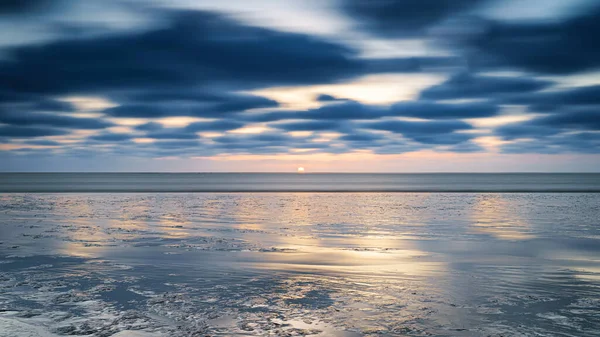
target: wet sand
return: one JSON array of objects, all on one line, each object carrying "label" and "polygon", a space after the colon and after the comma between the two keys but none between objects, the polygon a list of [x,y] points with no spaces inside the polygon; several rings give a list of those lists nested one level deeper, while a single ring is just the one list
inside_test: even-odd
[{"label": "wet sand", "polygon": [[0,336],[49,336],[72,335],[109,336],[558,336],[600,336],[600,194],[420,193],[336,193],[72,194],[0,194]]}]

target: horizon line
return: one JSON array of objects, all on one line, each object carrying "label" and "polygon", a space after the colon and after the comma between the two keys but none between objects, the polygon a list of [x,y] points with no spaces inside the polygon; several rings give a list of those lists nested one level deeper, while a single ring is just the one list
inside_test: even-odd
[{"label": "horizon line", "polygon": [[600,171],[512,171],[449,171],[407,172],[388,171],[376,172],[334,171],[307,171],[303,172],[289,171],[0,171],[0,174],[293,174],[297,175],[324,174],[600,174]]}]

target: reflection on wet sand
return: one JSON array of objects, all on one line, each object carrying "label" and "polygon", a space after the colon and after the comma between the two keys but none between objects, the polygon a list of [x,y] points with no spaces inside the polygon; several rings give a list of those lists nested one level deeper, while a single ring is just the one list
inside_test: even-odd
[{"label": "reflection on wet sand", "polygon": [[381,193],[329,194],[325,193],[237,194],[122,194],[2,195],[0,221],[0,319],[41,326],[54,333],[106,336],[133,329],[150,335],[297,336],[423,336],[577,335],[581,330],[593,336],[600,321],[594,311],[600,294],[599,228],[595,225],[600,194],[389,194]]},{"label": "reflection on wet sand", "polygon": [[476,232],[491,235],[499,239],[508,240],[526,240],[536,238],[529,225],[523,218],[527,213],[523,214],[522,212],[527,210],[520,207],[520,212],[515,214],[515,209],[519,208],[519,205],[515,204],[516,200],[506,198],[501,194],[491,194],[482,196],[476,199],[470,213],[473,223],[473,227]]}]

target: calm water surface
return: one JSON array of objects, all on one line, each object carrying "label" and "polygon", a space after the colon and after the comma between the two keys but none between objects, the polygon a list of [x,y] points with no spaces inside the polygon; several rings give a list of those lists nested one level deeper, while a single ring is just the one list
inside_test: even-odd
[{"label": "calm water surface", "polygon": [[290,173],[151,173],[0,173],[0,192],[600,192],[600,174],[595,173],[581,174],[566,173],[552,174],[526,173],[488,174],[459,173],[455,174],[374,174],[370,173],[358,174],[342,174],[312,173],[304,174]]},{"label": "calm water surface", "polygon": [[99,194],[81,193],[38,194],[0,193],[0,336],[43,336],[66,335],[120,336],[600,336],[600,194],[592,193],[140,193]]}]

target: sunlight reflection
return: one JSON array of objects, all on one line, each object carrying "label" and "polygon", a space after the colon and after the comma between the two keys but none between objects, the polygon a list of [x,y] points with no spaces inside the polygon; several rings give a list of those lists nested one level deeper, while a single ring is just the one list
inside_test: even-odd
[{"label": "sunlight reflection", "polygon": [[524,220],[514,214],[514,209],[519,205],[514,205],[511,200],[505,198],[499,194],[486,194],[476,198],[470,215],[473,220],[473,230],[479,233],[488,234],[503,240],[527,240],[535,237],[531,230],[530,225]]}]

